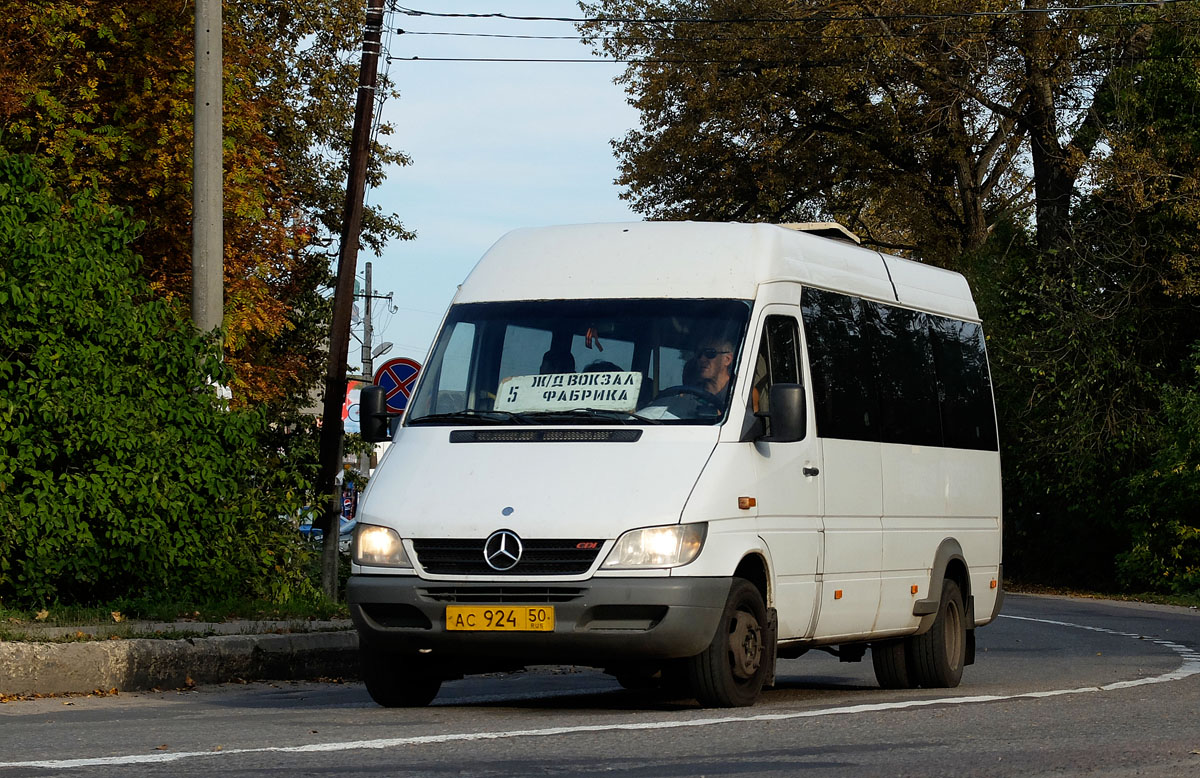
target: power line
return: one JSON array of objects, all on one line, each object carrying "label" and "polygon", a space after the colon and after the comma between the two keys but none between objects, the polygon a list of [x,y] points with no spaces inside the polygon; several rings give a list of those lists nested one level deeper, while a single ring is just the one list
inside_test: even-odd
[{"label": "power line", "polygon": [[[622,35],[588,36],[591,41],[616,41],[638,45],[658,43],[715,43],[748,42],[752,43],[815,40],[841,40],[860,41],[870,39],[932,37],[958,31],[941,28],[922,31],[894,31],[845,34],[829,34],[822,30],[801,34],[772,35],[668,36]],[[396,34],[405,35],[520,40],[559,41],[582,41],[581,35],[529,35],[397,29]],[[1054,27],[1054,32],[1085,31],[1151,25],[1176,25],[1176,20],[1158,18],[1134,21],[1102,21],[1074,24],[1062,24]]]},{"label": "power line", "polygon": [[445,31],[417,31],[397,28],[396,32],[401,35],[417,35],[436,36],[482,38],[514,39],[525,40],[569,40],[576,41],[580,39],[580,35],[562,35],[552,36],[502,34],[451,32]]},{"label": "power line", "polygon": [[1101,3],[1079,6],[1009,9],[992,11],[892,14],[852,16],[834,16],[820,15],[807,18],[775,17],[751,18],[719,18],[685,17],[670,18],[517,16],[498,12],[488,13],[458,13],[425,11],[398,5],[393,7],[400,13],[417,17],[488,19],[500,19],[515,21],[559,22],[577,24],[590,23],[611,24],[788,24],[815,21],[827,22],[933,20],[983,17],[988,18],[1008,16],[1067,13],[1101,10],[1151,8],[1163,8],[1169,5],[1197,2],[1194,0],[1133,0],[1129,2]]},{"label": "power line", "polygon": [[409,57],[388,56],[388,61],[427,62],[497,63],[569,64],[700,64],[709,61],[705,60],[664,60],[630,59],[574,58],[513,58],[491,57],[430,57],[414,55]]},{"label": "power line", "polygon": [[[415,55],[408,57],[389,56],[387,61],[406,62],[511,63],[540,64],[623,64],[646,65],[734,65],[768,67],[783,67],[809,69],[836,68],[867,64],[864,60],[858,59],[834,62],[802,62],[796,59],[762,59],[751,57],[731,59],[671,59],[635,58],[629,59],[607,58],[512,58],[490,57],[428,57]],[[1195,61],[1200,59],[1200,54],[1192,55],[1144,55],[1136,57],[1134,61]],[[1108,70],[1093,72],[1075,71],[1077,75],[1103,75]]]}]

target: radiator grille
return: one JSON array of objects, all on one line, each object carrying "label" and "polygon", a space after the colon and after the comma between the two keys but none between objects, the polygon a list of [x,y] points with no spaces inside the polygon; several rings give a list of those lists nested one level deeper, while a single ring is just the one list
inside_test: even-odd
[{"label": "radiator grille", "polygon": [[589,570],[604,542],[600,540],[576,540],[554,539],[522,540],[523,553],[519,562],[510,570],[498,571],[489,566],[484,559],[484,540],[442,539],[413,539],[413,544],[418,563],[428,573],[438,575],[499,575],[518,576],[541,575],[580,575]]}]

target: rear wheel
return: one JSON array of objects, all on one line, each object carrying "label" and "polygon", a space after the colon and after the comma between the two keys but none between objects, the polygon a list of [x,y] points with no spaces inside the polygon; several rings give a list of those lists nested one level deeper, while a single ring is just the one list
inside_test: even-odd
[{"label": "rear wheel", "polygon": [[442,681],[442,675],[437,667],[424,656],[409,652],[389,651],[376,647],[363,646],[360,650],[360,663],[363,681],[373,701],[384,707],[420,707],[428,705],[438,694]]},{"label": "rear wheel", "polygon": [[762,596],[754,585],[743,579],[734,579],[724,610],[712,641],[706,650],[686,662],[688,685],[698,701],[707,706],[720,707],[742,707],[752,705],[758,698],[770,666],[767,653],[775,648],[766,644],[767,612]]},{"label": "rear wheel", "polygon": [[966,619],[961,590],[955,581],[946,578],[943,582],[938,612],[932,627],[928,632],[908,639],[908,662],[909,672],[915,684],[925,688],[954,688],[960,683],[966,656]]},{"label": "rear wheel", "polygon": [[872,661],[875,674],[880,686],[885,689],[908,689],[917,686],[910,675],[907,657],[907,640],[896,640],[873,643],[871,647]]}]

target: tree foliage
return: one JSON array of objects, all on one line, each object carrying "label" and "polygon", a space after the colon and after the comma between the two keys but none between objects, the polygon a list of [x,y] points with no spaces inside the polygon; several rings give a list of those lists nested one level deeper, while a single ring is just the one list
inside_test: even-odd
[{"label": "tree foliage", "polygon": [[[328,306],[319,289],[329,285],[329,260],[339,234],[346,176],[345,162],[357,84],[357,50],[364,17],[363,4],[354,0],[282,2],[224,2],[225,321],[226,345],[236,401],[255,403],[288,397],[299,398],[320,374]],[[150,0],[3,0],[0,28],[0,147],[37,156],[69,192],[91,189],[102,202],[128,207],[145,226],[136,246],[145,259],[141,272],[158,294],[171,299],[190,300],[193,37],[193,4],[164,4]],[[364,243],[377,251],[388,237],[409,237],[396,219],[372,207],[365,216]],[[404,156],[377,143],[370,170],[371,183],[379,183],[387,165],[407,163]]]},{"label": "tree foliage", "polygon": [[615,143],[628,200],[648,217],[787,222],[832,217],[856,229],[869,242],[967,273],[987,327],[1003,445],[1007,569],[1034,578],[1105,587],[1119,578],[1128,586],[1177,590],[1197,586],[1199,521],[1191,497],[1200,487],[1194,440],[1199,388],[1192,345],[1200,341],[1200,11],[1193,4],[1123,7],[1071,2],[1051,7],[1043,0],[974,0],[965,4],[931,0],[815,3],[804,0],[599,0],[580,4],[595,20],[581,26],[599,50],[632,62],[622,78],[642,125]]},{"label": "tree foliage", "polygon": [[52,189],[45,174],[28,158],[0,154],[0,517],[0,599],[10,604],[104,601],[116,597],[196,598],[248,596],[281,601],[314,594],[301,570],[303,553],[289,516],[298,507],[311,473],[280,444],[263,410],[229,410],[207,385],[208,377],[227,378],[217,343],[195,331],[173,303],[156,296],[138,273],[139,259],[131,250],[143,226],[84,186],[67,199]]},{"label": "tree foliage", "polygon": [[1196,349],[1189,366],[1192,370],[1190,386],[1165,386],[1162,407],[1154,432],[1157,444],[1151,454],[1150,466],[1136,473],[1130,480],[1131,501],[1127,511],[1131,541],[1117,559],[1119,576],[1123,584],[1137,590],[1153,590],[1192,595],[1200,590],[1200,523],[1195,508],[1200,502],[1200,349]]},{"label": "tree foliage", "polygon": [[615,143],[622,164],[620,180],[635,208],[651,217],[797,221],[830,214],[880,246],[914,250],[929,260],[952,266],[963,252],[981,248],[997,225],[1033,209],[1039,248],[1047,250],[1069,243],[1071,197],[1104,153],[1098,107],[1113,101],[1112,70],[1141,56],[1156,28],[1195,22],[1195,12],[1180,5],[1144,12],[1093,7],[1044,13],[1045,1],[847,0],[831,3],[802,0],[602,0],[580,4],[598,20],[582,26],[599,50],[633,62],[622,78],[643,125]]}]

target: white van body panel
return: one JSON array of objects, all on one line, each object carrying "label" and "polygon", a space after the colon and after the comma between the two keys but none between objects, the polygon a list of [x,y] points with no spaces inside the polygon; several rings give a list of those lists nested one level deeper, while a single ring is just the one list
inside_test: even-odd
[{"label": "white van body panel", "polygon": [[[360,509],[359,522],[392,527],[406,540],[437,537],[482,538],[499,529],[511,529],[523,538],[566,537],[612,540],[631,528],[678,523],[684,506],[717,440],[714,427],[649,427],[637,443],[450,443],[447,427],[407,427],[399,430],[386,462],[386,478],[374,479]],[[446,473],[455,473],[455,480],[447,482]],[[568,517],[559,508],[571,505]]]},{"label": "white van body panel", "polygon": [[963,276],[915,262],[769,224],[731,224],[684,222],[638,222],[533,228],[509,232],[487,251],[460,287],[454,303],[508,300],[571,299],[585,296],[593,298],[715,298],[757,299],[761,283],[790,283],[851,292],[871,299],[896,302],[971,321],[978,321],[978,313]]}]

